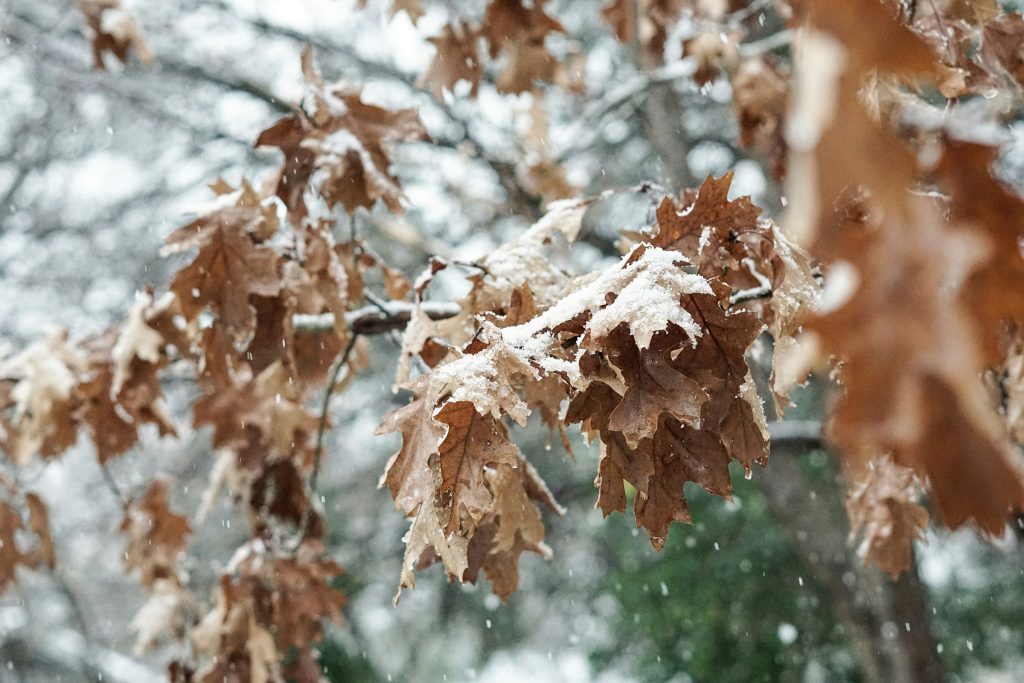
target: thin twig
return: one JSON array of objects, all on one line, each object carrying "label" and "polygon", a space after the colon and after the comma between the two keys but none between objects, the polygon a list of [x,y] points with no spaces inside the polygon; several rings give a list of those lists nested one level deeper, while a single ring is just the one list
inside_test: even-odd
[{"label": "thin twig", "polygon": [[[364,336],[370,336],[404,328],[411,318],[415,305],[409,302],[397,301],[376,303],[345,314],[346,325],[353,333]],[[335,321],[333,312],[319,315],[304,315],[298,314],[293,317],[294,330],[298,333],[318,333],[333,330]],[[426,302],[422,304],[424,313],[432,320],[443,320],[456,316],[461,309],[456,302]]]},{"label": "thin twig", "polygon": [[820,448],[824,445],[824,440],[821,423],[813,420],[782,420],[769,423],[770,441],[774,445],[792,448],[800,447],[809,449]]},{"label": "thin twig", "polygon": [[122,491],[113,477],[105,462],[99,462],[99,466],[105,482],[107,486],[118,500],[126,511],[130,505],[130,500]]},{"label": "thin twig", "polygon": [[346,365],[360,334],[354,333],[344,350],[335,363],[331,370],[321,405],[321,409],[312,463],[312,469],[309,482],[310,496],[315,493],[318,479],[324,437],[326,429],[330,401],[337,384],[341,369]]}]

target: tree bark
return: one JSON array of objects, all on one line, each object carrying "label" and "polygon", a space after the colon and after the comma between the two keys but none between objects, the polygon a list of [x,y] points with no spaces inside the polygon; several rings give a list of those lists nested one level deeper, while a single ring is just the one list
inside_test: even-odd
[{"label": "tree bark", "polygon": [[840,486],[834,481],[819,486],[799,468],[797,459],[805,449],[787,444],[773,446],[771,463],[758,477],[770,511],[782,523],[791,542],[815,582],[826,594],[834,614],[848,636],[864,679],[872,683],[941,683],[948,679],[932,633],[927,594],[916,572],[916,565],[895,582],[874,567],[863,564],[848,545],[846,517],[837,503],[843,495]]}]

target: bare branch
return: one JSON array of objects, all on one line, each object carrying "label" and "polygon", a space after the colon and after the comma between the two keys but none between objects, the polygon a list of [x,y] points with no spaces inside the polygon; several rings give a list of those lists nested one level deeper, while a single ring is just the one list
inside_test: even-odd
[{"label": "bare branch", "polygon": [[[352,332],[359,335],[377,335],[404,328],[411,318],[415,305],[409,302],[391,301],[382,302],[381,306],[367,306],[345,314],[346,323]],[[294,315],[293,322],[295,331],[302,333],[324,332],[333,329],[335,320],[333,314],[321,315]],[[441,320],[453,317],[460,311],[459,305],[453,302],[426,302],[422,304],[424,313],[432,320]]]},{"label": "bare branch", "polygon": [[771,422],[769,426],[772,446],[784,446],[788,448],[799,448],[810,449],[823,447],[824,442],[821,422],[809,420],[782,420]]}]

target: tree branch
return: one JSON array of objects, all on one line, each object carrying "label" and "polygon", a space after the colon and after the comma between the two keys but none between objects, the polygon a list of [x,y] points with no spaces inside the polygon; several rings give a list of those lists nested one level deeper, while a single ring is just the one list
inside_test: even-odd
[{"label": "tree branch", "polygon": [[[389,301],[363,307],[345,314],[346,324],[353,333],[365,336],[373,336],[404,328],[408,324],[415,307],[413,303],[401,301]],[[334,328],[335,318],[333,313],[317,315],[298,314],[293,317],[293,325],[296,332],[303,333],[317,333],[330,331]],[[423,312],[432,320],[443,320],[456,316],[462,308],[455,302],[424,302],[422,306]],[[753,300],[771,297],[772,291],[769,286],[736,291],[730,298],[731,305]]]},{"label": "tree branch", "polygon": [[[345,314],[346,324],[353,333],[359,335],[377,335],[404,328],[410,321],[415,305],[409,302],[391,301],[375,305],[367,306]],[[327,332],[333,329],[335,321],[334,314],[329,313],[320,315],[294,315],[293,325],[296,332],[305,333]],[[461,309],[456,302],[426,302],[421,305],[424,312],[431,320],[441,320],[451,318],[458,314]]]}]

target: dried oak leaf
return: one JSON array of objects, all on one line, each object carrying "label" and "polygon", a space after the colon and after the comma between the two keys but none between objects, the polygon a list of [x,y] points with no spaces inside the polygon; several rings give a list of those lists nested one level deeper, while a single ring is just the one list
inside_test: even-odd
[{"label": "dried oak leaf", "polygon": [[740,128],[739,144],[744,147],[753,147],[764,157],[776,178],[785,176],[787,147],[785,137],[786,116],[790,98],[788,74],[762,58],[753,58],[742,61],[732,81],[733,96]]},{"label": "dried oak leaf", "polygon": [[238,683],[258,681],[278,683],[282,680],[280,668],[281,655],[277,649],[273,635],[268,628],[272,622],[273,614],[271,591],[258,576],[247,573],[232,580],[231,576],[223,575],[216,593],[216,604],[191,631],[192,643],[197,653],[211,656],[210,661],[193,675],[193,680],[203,683]]},{"label": "dried oak leaf", "polygon": [[651,349],[639,350],[629,336],[625,326],[621,326],[606,344],[608,359],[621,373],[627,388],[622,399],[609,416],[608,429],[622,434],[630,448],[635,448],[642,438],[652,437],[657,430],[662,414],[667,414],[692,427],[700,427],[701,406],[710,398],[697,382],[674,369],[663,351]]},{"label": "dried oak leaf", "polygon": [[420,80],[422,84],[429,85],[435,97],[439,100],[443,98],[444,89],[453,92],[457,83],[465,79],[470,85],[470,95],[476,97],[483,72],[483,67],[478,54],[477,44],[479,37],[479,32],[465,22],[456,22],[444,25],[441,35],[427,39],[435,46],[436,53],[428,68],[422,75]]},{"label": "dried oak leaf", "polygon": [[846,203],[843,199],[853,188],[867,186],[878,205],[896,211],[904,202],[907,189],[913,185],[917,168],[917,157],[888,127],[879,125],[866,113],[861,95],[861,83],[879,73],[900,77],[935,76],[937,61],[932,47],[906,26],[895,19],[889,7],[874,0],[816,0],[805,2],[800,12],[815,30],[803,35],[794,74],[794,97],[787,126],[787,143],[791,149],[787,189],[790,205],[787,217],[787,230],[799,243],[811,246],[818,257],[832,255],[832,237],[837,226],[832,209]]},{"label": "dried oak leaf", "polygon": [[184,551],[191,528],[186,517],[170,510],[168,498],[168,484],[159,480],[153,482],[143,497],[129,506],[119,528],[129,539],[124,555],[125,566],[130,570],[139,570],[143,584],[150,585],[161,579],[177,579],[180,555]]},{"label": "dried oak leaf", "polygon": [[274,632],[278,648],[286,653],[290,648],[306,650],[323,638],[323,622],[342,623],[342,608],[346,602],[345,596],[330,586],[329,581],[340,575],[343,570],[339,564],[327,557],[320,544],[307,541],[300,550],[297,557],[279,557],[274,560],[272,569],[275,609]]},{"label": "dried oak leaf", "polygon": [[872,562],[895,578],[911,567],[913,555],[912,544],[914,540],[923,540],[928,521],[928,512],[918,501],[920,490],[912,469],[895,464],[889,457],[876,458],[854,476],[847,493],[846,506],[851,525],[851,539],[862,536],[862,541],[858,552],[866,562]]},{"label": "dried oak leaf", "polygon": [[473,403],[465,401],[449,401],[438,410],[435,417],[438,422],[447,426],[446,436],[438,447],[440,479],[438,487],[439,496],[449,514],[447,519],[443,519],[445,532],[449,534],[462,527],[464,514],[476,523],[493,506],[493,495],[485,481],[485,470],[498,464],[515,465],[519,460],[518,450],[509,439],[507,429],[503,423],[488,413],[479,413]]},{"label": "dried oak leaf", "polygon": [[687,208],[680,213],[670,198],[666,197],[659,206],[656,213],[658,230],[649,241],[656,247],[678,251],[695,264],[701,263],[701,239],[706,227],[711,230],[716,239],[715,247],[734,241],[737,234],[757,226],[761,210],[752,203],[749,197],[741,197],[734,200],[727,199],[733,176],[731,171],[717,179],[711,176],[706,178]]},{"label": "dried oak leaf", "polygon": [[951,219],[987,237],[990,245],[987,257],[973,269],[962,289],[963,300],[967,311],[975,321],[986,364],[995,365],[1001,358],[1000,337],[1005,322],[1024,320],[1024,289],[1019,284],[1024,281],[1024,260],[1021,249],[1021,240],[1024,235],[1024,200],[1005,186],[990,170],[998,151],[996,147],[951,139],[946,141],[944,152],[936,170],[939,182],[950,194],[949,207]]},{"label": "dried oak leaf", "polygon": [[451,580],[464,581],[469,562],[468,553],[470,538],[460,533],[446,534],[437,510],[430,499],[422,504],[413,517],[410,528],[402,540],[406,546],[398,589],[392,601],[397,605],[403,589],[415,587],[414,570],[423,570],[440,559]]},{"label": "dried oak leaf", "polygon": [[279,173],[277,193],[294,217],[300,219],[307,215],[305,196],[307,189],[313,186],[331,209],[339,203],[350,213],[361,207],[370,208],[380,199],[394,212],[400,212],[402,193],[397,179],[390,171],[391,159],[385,148],[387,143],[426,139],[426,133],[414,109],[390,110],[363,102],[359,90],[347,87],[342,84],[326,85],[313,63],[311,51],[303,51],[302,66],[306,89],[301,108],[293,114],[281,119],[260,134],[255,145],[278,147],[284,154],[284,163]]},{"label": "dried oak leaf", "polygon": [[438,447],[446,434],[444,427],[433,419],[435,403],[422,395],[428,382],[425,376],[411,387],[414,393],[413,399],[405,406],[395,410],[386,415],[376,433],[400,432],[403,440],[401,449],[389,459],[380,483],[388,486],[397,507],[408,516],[414,515],[423,503],[432,503],[435,485],[431,459],[438,451]]},{"label": "dried oak leaf", "polygon": [[683,492],[684,484],[689,481],[695,482],[710,493],[721,496],[731,495],[732,487],[728,467],[729,457],[719,437],[705,430],[697,430],[668,419],[664,419],[650,443],[640,445],[650,449],[650,458],[655,466],[646,491],[638,491],[634,505],[637,524],[647,530],[653,546],[660,550],[665,543],[670,523],[676,521],[689,523],[691,518]]},{"label": "dried oak leaf", "polygon": [[[85,345],[88,355],[87,371],[75,389],[79,399],[78,416],[91,432],[98,459],[103,463],[124,453],[138,442],[138,428],[147,423],[156,425],[161,436],[176,435],[174,424],[161,405],[162,390],[157,373],[167,362],[161,351],[154,363],[133,353],[130,359],[124,358],[127,354],[124,348],[120,349],[121,357],[114,355],[120,341],[126,338],[124,334],[109,333],[87,341]],[[121,373],[121,385],[115,393],[114,384],[118,361],[128,361]]]},{"label": "dried oak leaf", "polygon": [[15,572],[18,565],[26,565],[28,559],[18,548],[16,535],[23,527],[21,517],[17,511],[6,503],[0,501],[0,593],[6,590],[7,586],[15,580]]},{"label": "dried oak leaf", "polygon": [[42,564],[52,569],[56,564],[56,553],[50,527],[48,507],[38,495],[33,493],[25,493],[25,504],[28,511],[28,528],[38,537],[38,546],[34,553],[35,560],[34,564]]},{"label": "dried oak leaf", "polygon": [[521,465],[513,466],[501,464],[486,472],[488,484],[494,494],[494,506],[475,531],[468,547],[468,563],[464,579],[475,584],[481,569],[488,579],[494,593],[506,601],[518,586],[520,557],[524,551],[533,552],[547,559],[551,556],[551,551],[543,542],[545,531],[540,511],[536,503],[543,502],[559,513],[563,512],[541,482],[540,496],[536,489],[531,492],[530,481],[540,481],[535,472],[524,460]]},{"label": "dried oak leaf", "polygon": [[[986,246],[982,238],[945,224],[939,208],[923,198],[915,198],[903,215],[887,215],[883,225],[847,226],[841,248],[859,274],[859,286],[845,304],[807,324],[822,337],[824,349],[841,357],[844,389],[831,422],[830,435],[852,465],[878,453],[890,453],[897,464],[912,468],[927,484],[941,520],[953,528],[971,520],[990,533],[1001,534],[1008,511],[1024,506],[1024,477],[979,379],[983,364],[974,320],[961,300],[965,277],[983,260]],[[887,311],[884,318],[875,315],[880,305]]]},{"label": "dried oak leaf", "polygon": [[522,0],[490,0],[481,27],[481,33],[487,39],[491,58],[495,58],[504,53],[506,61],[496,80],[498,92],[509,93],[519,93],[532,90],[536,81],[553,81],[556,75],[558,62],[545,45],[546,34],[553,32],[565,33],[563,25],[544,11],[545,0],[535,0],[531,6],[524,5]]},{"label": "dried oak leaf", "polygon": [[317,419],[304,408],[299,390],[281,361],[277,361],[259,373],[256,377],[203,395],[193,405],[194,425],[212,424],[214,429],[213,442],[216,447],[239,447],[249,443],[252,430],[259,433],[258,443],[267,450],[267,456],[290,457],[294,455],[305,455],[311,434],[316,427]]},{"label": "dried oak leaf", "polygon": [[255,311],[250,302],[250,296],[273,297],[281,290],[281,279],[278,270],[278,254],[272,249],[259,243],[259,235],[267,220],[261,208],[244,205],[244,198],[235,202],[207,213],[192,223],[176,230],[166,240],[167,244],[162,253],[172,254],[198,247],[198,252],[192,263],[177,272],[169,288],[177,297],[186,320],[194,320],[206,307],[211,310],[225,330],[230,340],[237,345],[252,334],[256,323]]},{"label": "dried oak leaf", "polygon": [[79,424],[78,410],[80,401],[76,388],[80,373],[84,370],[85,363],[81,353],[67,342],[66,335],[61,332],[31,346],[0,364],[0,410],[0,444],[5,452],[16,464],[25,465],[37,454],[45,458],[55,457],[75,443]]},{"label": "dried oak leaf", "polygon": [[120,0],[76,0],[76,5],[85,18],[93,51],[94,69],[106,70],[104,59],[105,52],[112,54],[123,63],[127,63],[129,49],[134,51],[142,63],[152,62],[152,57],[141,31],[133,17],[122,8]]}]

